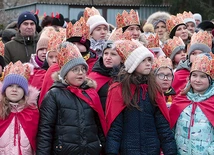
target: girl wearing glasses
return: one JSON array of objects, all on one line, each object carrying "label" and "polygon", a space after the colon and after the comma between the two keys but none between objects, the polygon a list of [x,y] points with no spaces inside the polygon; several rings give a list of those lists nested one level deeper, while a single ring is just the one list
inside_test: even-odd
[{"label": "girl wearing glasses", "polygon": [[173,72],[172,63],[171,59],[164,56],[160,56],[154,60],[153,69],[154,67],[154,73],[156,77],[155,78],[157,83],[161,88],[163,93],[164,93],[168,109],[171,106],[172,100],[176,94],[174,90],[171,86],[173,78]]},{"label": "girl wearing glasses", "polygon": [[176,146],[172,131],[170,130],[169,123],[169,114],[163,97],[155,80],[154,74],[151,72],[154,56],[148,49],[136,42],[125,40],[115,46],[117,50],[123,58],[125,68],[122,68],[119,74],[118,82],[113,83],[110,87],[108,93],[106,111],[107,131],[106,150],[106,154],[134,155],[147,154],[159,155],[162,148],[164,154],[169,154],[173,155],[176,154]]},{"label": "girl wearing glasses", "polygon": [[171,127],[175,129],[175,138],[177,145],[178,150],[178,154],[213,154],[214,150],[214,121],[213,117],[214,109],[213,99],[214,101],[213,73],[214,65],[213,61],[208,56],[204,54],[199,54],[195,59],[192,65],[189,78],[189,81],[185,88],[173,101],[173,103],[170,109],[170,116],[171,124],[170,122]]},{"label": "girl wearing glasses", "polygon": [[95,82],[87,78],[86,77],[88,66],[77,47],[73,44],[68,42],[63,42],[59,48],[60,50],[58,54],[58,63],[60,67],[60,72],[55,74],[55,82],[43,100],[40,110],[40,120],[37,138],[38,141],[37,146],[37,155],[60,154],[68,155],[71,154],[75,155],[82,154],[99,155],[104,145],[105,139],[104,135],[106,127],[104,115],[98,95],[95,90]]}]

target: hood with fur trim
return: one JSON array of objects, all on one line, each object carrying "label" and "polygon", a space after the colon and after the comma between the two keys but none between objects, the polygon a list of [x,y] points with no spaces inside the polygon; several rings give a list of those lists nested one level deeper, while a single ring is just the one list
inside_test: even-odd
[{"label": "hood with fur trim", "polygon": [[158,23],[162,21],[162,22],[166,23],[166,20],[170,18],[170,14],[167,12],[161,11],[157,11],[159,12],[156,12],[152,14],[147,18],[147,23],[146,21],[147,25],[149,23],[153,25],[155,29],[155,27],[156,27]]}]

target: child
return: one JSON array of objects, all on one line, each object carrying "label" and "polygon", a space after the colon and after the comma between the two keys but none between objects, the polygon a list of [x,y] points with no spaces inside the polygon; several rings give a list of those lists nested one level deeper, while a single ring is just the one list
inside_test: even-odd
[{"label": "child", "polygon": [[178,150],[178,154],[213,154],[214,150],[214,144],[213,146],[214,136],[214,119],[213,121],[214,106],[213,102],[214,98],[213,75],[214,63],[208,56],[204,54],[199,54],[196,58],[192,65],[189,78],[189,82],[186,87],[173,101],[172,105],[170,109],[170,113],[171,127],[175,127],[175,138],[177,145]]},{"label": "child", "polygon": [[59,48],[58,63],[61,68],[58,76],[56,72],[55,82],[49,91],[46,95],[42,103],[40,110],[40,120],[38,133],[37,138],[37,155],[59,154],[58,153],[66,155],[73,154],[84,154],[99,155],[104,145],[105,138],[104,136],[106,127],[105,122],[104,114],[102,108],[99,98],[95,90],[95,82],[92,80],[86,78],[86,74],[88,69],[88,66],[77,47],[73,44],[68,42],[64,42]]},{"label": "child", "polygon": [[161,93],[155,80],[154,76],[151,72],[152,64],[154,56],[148,49],[143,46],[140,46],[132,41],[125,41],[120,44],[117,44],[116,48],[123,58],[125,69],[119,74],[122,78],[117,81],[120,81],[111,85],[108,94],[106,111],[107,131],[106,150],[106,154],[136,155],[141,154],[152,154],[159,155],[161,147],[165,155],[166,154],[176,154],[176,146],[173,134],[169,127],[169,114],[163,96],[159,93]]},{"label": "child", "polygon": [[161,87],[162,91],[164,94],[166,101],[168,109],[171,106],[172,100],[175,96],[176,94],[174,90],[171,86],[173,79],[173,74],[172,63],[171,59],[164,56],[161,56],[157,58],[154,60],[153,68],[154,70],[154,75],[156,76],[156,80],[157,84]]},{"label": "child", "polygon": [[173,39],[168,39],[166,43],[164,44],[163,49],[163,50],[167,57],[168,57],[172,60],[173,66],[174,73],[176,70],[176,68],[181,60],[185,61],[186,59],[187,54],[186,53],[185,45],[182,39],[179,37],[174,36]]},{"label": "child", "polygon": [[0,154],[27,155],[34,155],[36,150],[36,137],[39,118],[39,112],[37,106],[37,99],[39,92],[38,90],[28,85],[28,79],[30,75],[30,69],[27,64],[23,64],[19,61],[13,64],[11,62],[5,69],[5,77],[2,85],[1,82],[0,106]]},{"label": "child", "polygon": [[86,21],[90,28],[90,33],[91,37],[90,42],[91,42],[91,46],[90,48],[94,50],[97,54],[98,56],[102,56],[103,46],[105,42],[107,39],[107,35],[109,31],[109,25],[103,17],[102,17],[97,9],[93,7],[91,8],[86,7],[84,13],[84,17]]}]

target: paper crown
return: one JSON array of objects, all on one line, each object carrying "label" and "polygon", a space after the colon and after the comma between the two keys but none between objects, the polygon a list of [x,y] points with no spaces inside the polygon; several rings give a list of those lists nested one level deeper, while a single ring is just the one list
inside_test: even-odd
[{"label": "paper crown", "polygon": [[2,56],[3,58],[4,54],[4,44],[1,40],[0,43],[0,56]]},{"label": "paper crown", "polygon": [[167,57],[170,57],[172,53],[177,51],[177,52],[182,49],[185,49],[185,45],[182,39],[179,37],[174,36],[173,39],[168,39],[166,43],[164,44],[163,48],[162,48]]},{"label": "paper crown", "polygon": [[127,31],[123,33],[122,28],[118,28],[120,29],[114,29],[110,35],[108,39],[109,40],[114,42],[118,40],[131,40],[131,36],[129,31]]},{"label": "paper crown", "polygon": [[147,43],[147,48],[159,47],[160,46],[159,43],[159,38],[157,34],[156,35],[152,34],[151,34],[147,37],[148,45]]},{"label": "paper crown", "polygon": [[86,40],[87,39],[91,38],[90,37],[90,29],[88,25],[86,23],[84,18],[82,16],[79,21],[78,21],[73,25],[70,21],[67,25],[66,30],[66,38],[68,39],[72,37],[81,37]]},{"label": "paper crown", "polygon": [[41,34],[42,37],[44,35],[50,38],[54,38],[58,37],[61,41],[65,41],[66,37],[66,29],[64,28],[59,27],[55,28],[52,26],[47,26],[49,27],[45,27]]},{"label": "paper crown", "polygon": [[183,18],[183,16],[178,14],[178,16],[171,15],[170,17],[171,18],[166,21],[166,26],[168,31],[171,32],[175,26],[180,24],[184,23]]},{"label": "paper crown", "polygon": [[49,52],[53,51],[57,51],[59,45],[63,42],[60,37],[56,36],[51,36],[53,37],[49,38],[47,50]]},{"label": "paper crown", "polygon": [[171,69],[173,69],[173,65],[171,59],[165,56],[159,56],[159,57],[154,59],[154,62],[152,67],[155,71],[156,70],[162,67],[167,67]]},{"label": "paper crown", "polygon": [[83,16],[86,22],[87,22],[88,19],[92,16],[96,15],[100,15],[99,11],[95,8],[93,6],[92,8],[86,7],[84,11],[84,12]]},{"label": "paper crown", "polygon": [[194,33],[191,38],[190,46],[194,44],[204,44],[211,48],[212,46],[212,35],[206,31],[199,31],[198,33]]},{"label": "paper crown", "polygon": [[190,11],[188,12],[184,11],[183,14],[177,14],[177,16],[181,16],[183,19],[185,24],[186,23],[190,21],[194,22],[195,24],[195,21],[193,17],[193,15]]},{"label": "paper crown", "polygon": [[13,64],[12,62],[7,65],[4,70],[5,77],[10,74],[17,74],[22,76],[28,80],[30,77],[31,71],[30,66],[26,63],[27,64],[22,64],[22,62],[20,61],[18,61]]},{"label": "paper crown", "polygon": [[139,43],[138,45],[136,42],[129,40],[122,40],[116,44],[116,50],[118,54],[119,54],[122,59],[123,62],[127,59],[131,52],[133,51],[142,45],[142,44]]},{"label": "paper crown", "polygon": [[82,57],[82,56],[79,50],[76,45],[73,44],[69,42],[65,42],[61,44],[59,48],[58,57],[58,63],[61,68],[64,65],[72,59],[80,57]]},{"label": "paper crown", "polygon": [[197,71],[202,71],[200,72],[206,73],[206,74],[211,76],[211,78],[214,78],[214,58],[213,60],[209,54],[199,54],[199,56],[198,54],[192,64],[190,72]]},{"label": "paper crown", "polygon": [[116,17],[116,21],[117,27],[118,28],[124,27],[132,25],[140,25],[139,17],[137,12],[135,12],[132,8],[131,10],[128,14],[128,12],[124,10],[122,14],[118,14]]}]

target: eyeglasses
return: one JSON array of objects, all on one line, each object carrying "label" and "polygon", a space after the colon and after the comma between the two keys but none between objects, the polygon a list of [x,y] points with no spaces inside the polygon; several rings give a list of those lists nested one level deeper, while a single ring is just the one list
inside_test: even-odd
[{"label": "eyeglasses", "polygon": [[72,71],[72,72],[76,74],[80,73],[81,70],[82,73],[86,73],[87,71],[86,67],[76,67],[70,70]]},{"label": "eyeglasses", "polygon": [[160,80],[164,80],[166,78],[168,80],[172,80],[173,79],[173,75],[169,74],[166,75],[162,73],[158,74],[157,75]]}]

